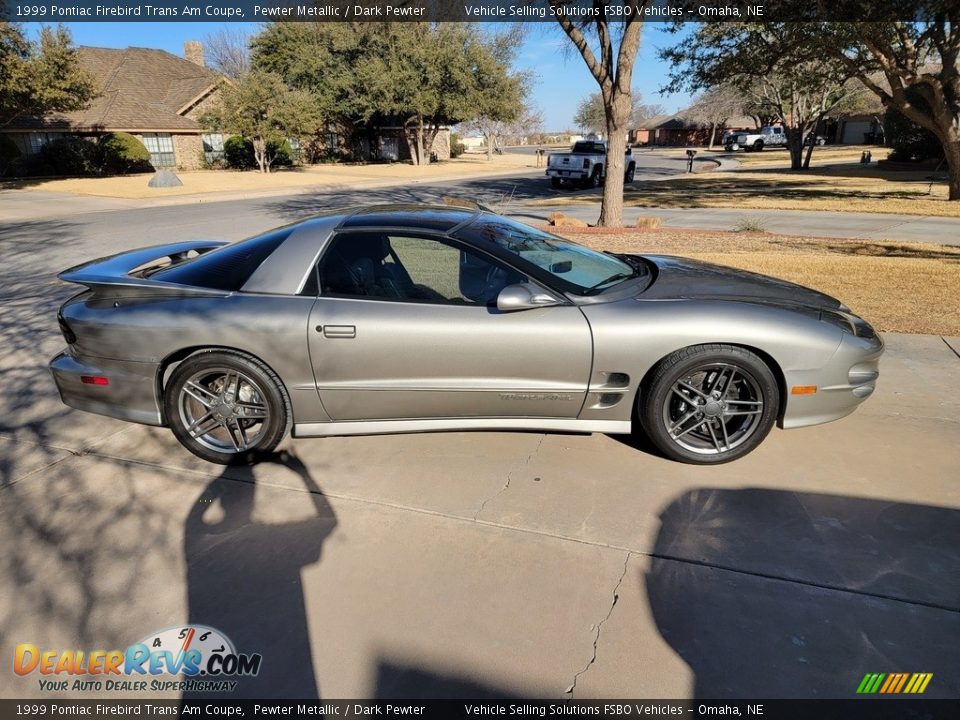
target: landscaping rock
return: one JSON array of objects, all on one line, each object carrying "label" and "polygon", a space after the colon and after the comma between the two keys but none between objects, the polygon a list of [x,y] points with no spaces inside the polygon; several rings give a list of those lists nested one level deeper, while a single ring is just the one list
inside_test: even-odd
[{"label": "landscaping rock", "polygon": [[179,187],[184,184],[175,173],[169,170],[163,169],[156,172],[151,178],[148,184],[149,187],[156,188]]},{"label": "landscaping rock", "polygon": [[587,223],[579,219],[565,216],[563,213],[558,212],[554,212],[548,218],[550,225],[557,227],[580,228],[584,228],[589,227]]}]

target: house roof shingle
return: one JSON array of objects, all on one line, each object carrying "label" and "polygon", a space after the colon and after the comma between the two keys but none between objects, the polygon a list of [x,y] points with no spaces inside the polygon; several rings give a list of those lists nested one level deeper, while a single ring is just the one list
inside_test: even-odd
[{"label": "house roof shingle", "polygon": [[44,116],[21,116],[9,125],[8,129],[121,130],[201,131],[201,124],[181,114],[189,109],[188,104],[207,93],[221,81],[221,77],[213,71],[162,50],[143,48],[112,49],[80,46],[77,50],[79,64],[96,79],[100,94],[83,110],[64,113],[51,113]]}]

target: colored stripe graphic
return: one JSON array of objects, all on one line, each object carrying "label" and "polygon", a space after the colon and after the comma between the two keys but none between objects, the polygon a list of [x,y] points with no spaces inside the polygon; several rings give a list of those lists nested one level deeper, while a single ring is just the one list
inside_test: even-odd
[{"label": "colored stripe graphic", "polygon": [[900,679],[896,686],[891,692],[897,693],[901,692],[901,691],[905,684],[908,678],[908,673],[900,673]]},{"label": "colored stripe graphic", "polygon": [[877,693],[884,694],[923,694],[933,677],[933,673],[866,673],[856,689],[856,694],[873,694]]}]

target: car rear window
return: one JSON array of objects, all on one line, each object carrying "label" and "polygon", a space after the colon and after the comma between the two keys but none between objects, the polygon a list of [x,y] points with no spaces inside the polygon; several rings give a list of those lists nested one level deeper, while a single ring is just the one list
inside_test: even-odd
[{"label": "car rear window", "polygon": [[269,255],[273,253],[293,231],[296,227],[284,227],[264,234],[222,247],[181,264],[157,272],[152,278],[167,282],[227,291],[238,291]]}]

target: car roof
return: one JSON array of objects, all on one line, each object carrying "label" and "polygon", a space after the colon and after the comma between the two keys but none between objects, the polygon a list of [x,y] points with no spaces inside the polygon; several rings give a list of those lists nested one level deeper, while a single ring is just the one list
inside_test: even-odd
[{"label": "car roof", "polygon": [[475,217],[479,211],[474,209],[461,207],[440,205],[398,204],[369,206],[347,212],[338,228],[347,229],[374,227],[407,227],[446,232]]}]

